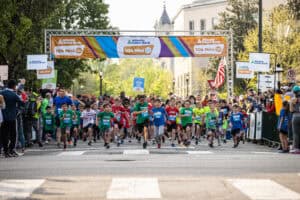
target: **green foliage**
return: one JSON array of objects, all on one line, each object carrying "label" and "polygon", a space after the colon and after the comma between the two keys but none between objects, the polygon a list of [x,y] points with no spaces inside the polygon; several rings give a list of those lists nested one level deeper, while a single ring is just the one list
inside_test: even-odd
[{"label": "green foliage", "polygon": [[[40,85],[40,81],[36,81],[36,71],[26,71],[26,55],[31,54],[42,54],[44,51],[44,29],[48,28],[63,29],[73,29],[77,28],[84,29],[105,29],[109,27],[109,21],[107,17],[108,11],[108,6],[101,0],[17,0],[1,0],[0,14],[0,64],[9,64],[9,78],[14,79],[25,77],[29,86],[36,88]],[[80,73],[89,70],[89,66],[85,64],[85,61],[79,60],[56,60],[55,66],[58,70],[58,83],[67,88],[71,86],[73,79],[78,77]]]},{"label": "green foliage", "polygon": [[[293,20],[291,20],[291,13],[287,6],[279,6],[273,10],[269,18],[265,19],[263,29],[263,48],[265,52],[273,53],[277,55],[277,63],[280,63],[284,69],[286,74],[288,68],[291,67],[296,70],[298,75],[300,72],[300,35],[297,29],[296,22]],[[244,45],[246,50],[244,52],[240,52],[239,57],[238,55],[239,60],[248,60],[249,52],[256,51],[258,41],[257,37],[258,29],[253,29],[255,30],[250,31],[245,39]],[[275,64],[275,57],[276,56],[272,55],[271,65],[274,70]],[[250,84],[256,81],[255,80],[251,80]]]},{"label": "green foliage", "polygon": [[[152,94],[166,98],[171,90],[172,92],[172,76],[170,72],[163,69],[156,65],[152,59],[120,59],[120,63],[113,63],[106,65],[97,61],[92,61],[88,63],[94,71],[99,70],[99,67],[103,73],[103,92],[111,95],[118,96],[121,91],[125,91],[127,96],[137,96],[138,92],[133,91],[133,81],[134,77],[140,77],[145,78],[145,94],[149,95]],[[85,87],[84,92],[91,94],[95,94],[99,95],[99,80],[100,80],[98,75],[93,75],[90,73],[83,73],[80,79],[86,80],[84,85]]]},{"label": "green foliage", "polygon": [[293,13],[292,14],[293,19],[300,20],[300,1],[298,0],[288,0],[288,6],[289,10]]}]

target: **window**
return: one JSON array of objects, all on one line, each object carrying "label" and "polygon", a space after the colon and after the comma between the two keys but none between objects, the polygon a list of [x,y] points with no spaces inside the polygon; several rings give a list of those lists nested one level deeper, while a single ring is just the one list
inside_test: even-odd
[{"label": "window", "polygon": [[212,29],[215,29],[215,26],[219,25],[218,24],[218,18],[214,17],[212,19]]},{"label": "window", "polygon": [[206,20],[205,19],[201,19],[200,22],[200,29],[201,31],[205,31],[206,29]]},{"label": "window", "polygon": [[189,22],[189,30],[191,35],[195,34],[194,33],[194,21],[192,20],[190,21]]}]

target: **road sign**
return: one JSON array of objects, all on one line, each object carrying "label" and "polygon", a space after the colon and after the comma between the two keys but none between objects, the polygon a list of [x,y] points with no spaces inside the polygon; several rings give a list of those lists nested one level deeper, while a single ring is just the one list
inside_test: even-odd
[{"label": "road sign", "polygon": [[274,75],[260,75],[259,80],[259,88],[262,92],[266,91],[270,89],[273,89],[275,84],[275,79]]},{"label": "road sign", "polygon": [[287,80],[290,82],[295,82],[296,78],[296,74],[295,70],[291,69],[289,69],[287,73]]}]

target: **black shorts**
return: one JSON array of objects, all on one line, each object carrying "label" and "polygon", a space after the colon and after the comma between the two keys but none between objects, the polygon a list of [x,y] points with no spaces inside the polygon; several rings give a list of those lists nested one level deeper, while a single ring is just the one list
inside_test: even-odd
[{"label": "black shorts", "polygon": [[288,131],[286,130],[280,129],[280,133],[284,135],[288,135]]},{"label": "black shorts", "polygon": [[182,126],[183,130],[187,131],[186,130],[186,128],[189,127],[191,129],[193,125],[192,123],[189,123],[184,126]]},{"label": "black shorts", "polygon": [[137,129],[139,133],[143,133],[145,126],[147,129],[149,125],[149,121],[146,121],[143,123],[135,125],[137,126]]},{"label": "black shorts", "polygon": [[56,116],[55,119],[55,123],[56,127],[60,127],[60,120],[59,116]]},{"label": "black shorts", "polygon": [[234,136],[235,136],[240,133],[241,130],[239,129],[235,129],[231,130],[231,135]]},{"label": "black shorts", "polygon": [[172,130],[176,130],[177,128],[177,127],[176,123],[171,123],[173,124],[167,124],[167,132],[172,132]]},{"label": "black shorts", "polygon": [[92,124],[88,124],[87,126],[83,128],[84,132],[88,132],[89,127],[90,128],[94,129],[94,126],[96,125]]}]

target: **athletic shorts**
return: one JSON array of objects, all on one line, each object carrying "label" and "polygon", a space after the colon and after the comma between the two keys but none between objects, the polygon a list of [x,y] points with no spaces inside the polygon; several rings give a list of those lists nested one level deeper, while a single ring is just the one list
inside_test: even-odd
[{"label": "athletic shorts", "polygon": [[118,129],[122,129],[123,128],[123,124],[115,122],[114,125],[114,126],[117,125],[118,127]]},{"label": "athletic shorts", "polygon": [[182,126],[183,130],[186,130],[187,127],[192,128],[193,124],[191,123],[189,123],[184,126]]},{"label": "athletic shorts", "polygon": [[60,127],[60,120],[59,116],[56,116],[55,119],[55,123],[56,127]]},{"label": "athletic shorts", "polygon": [[167,132],[171,132],[172,130],[176,130],[177,126],[176,123],[171,123],[173,124],[167,124]]},{"label": "athletic shorts", "polygon": [[280,133],[284,135],[288,135],[288,131],[286,130],[280,129]]},{"label": "athletic shorts", "polygon": [[88,132],[89,127],[90,128],[94,129],[95,125],[93,124],[88,124],[87,126],[83,128],[84,132]]},{"label": "athletic shorts", "polygon": [[64,127],[66,128],[61,128],[61,133],[62,135],[66,135],[68,131],[68,133],[70,133],[71,127]]},{"label": "athletic shorts", "polygon": [[160,136],[164,134],[164,126],[163,125],[161,126],[154,126],[154,131],[155,137],[156,137]]},{"label": "athletic shorts", "polygon": [[216,129],[207,128],[206,130],[208,134],[208,132],[216,133]]},{"label": "athletic shorts", "polygon": [[148,128],[149,124],[149,123],[150,122],[146,121],[143,123],[135,125],[137,126],[137,129],[139,133],[143,133],[144,129],[144,127]]},{"label": "athletic shorts", "polygon": [[240,133],[241,130],[239,129],[235,129],[231,130],[231,135],[234,136],[235,136]]}]

